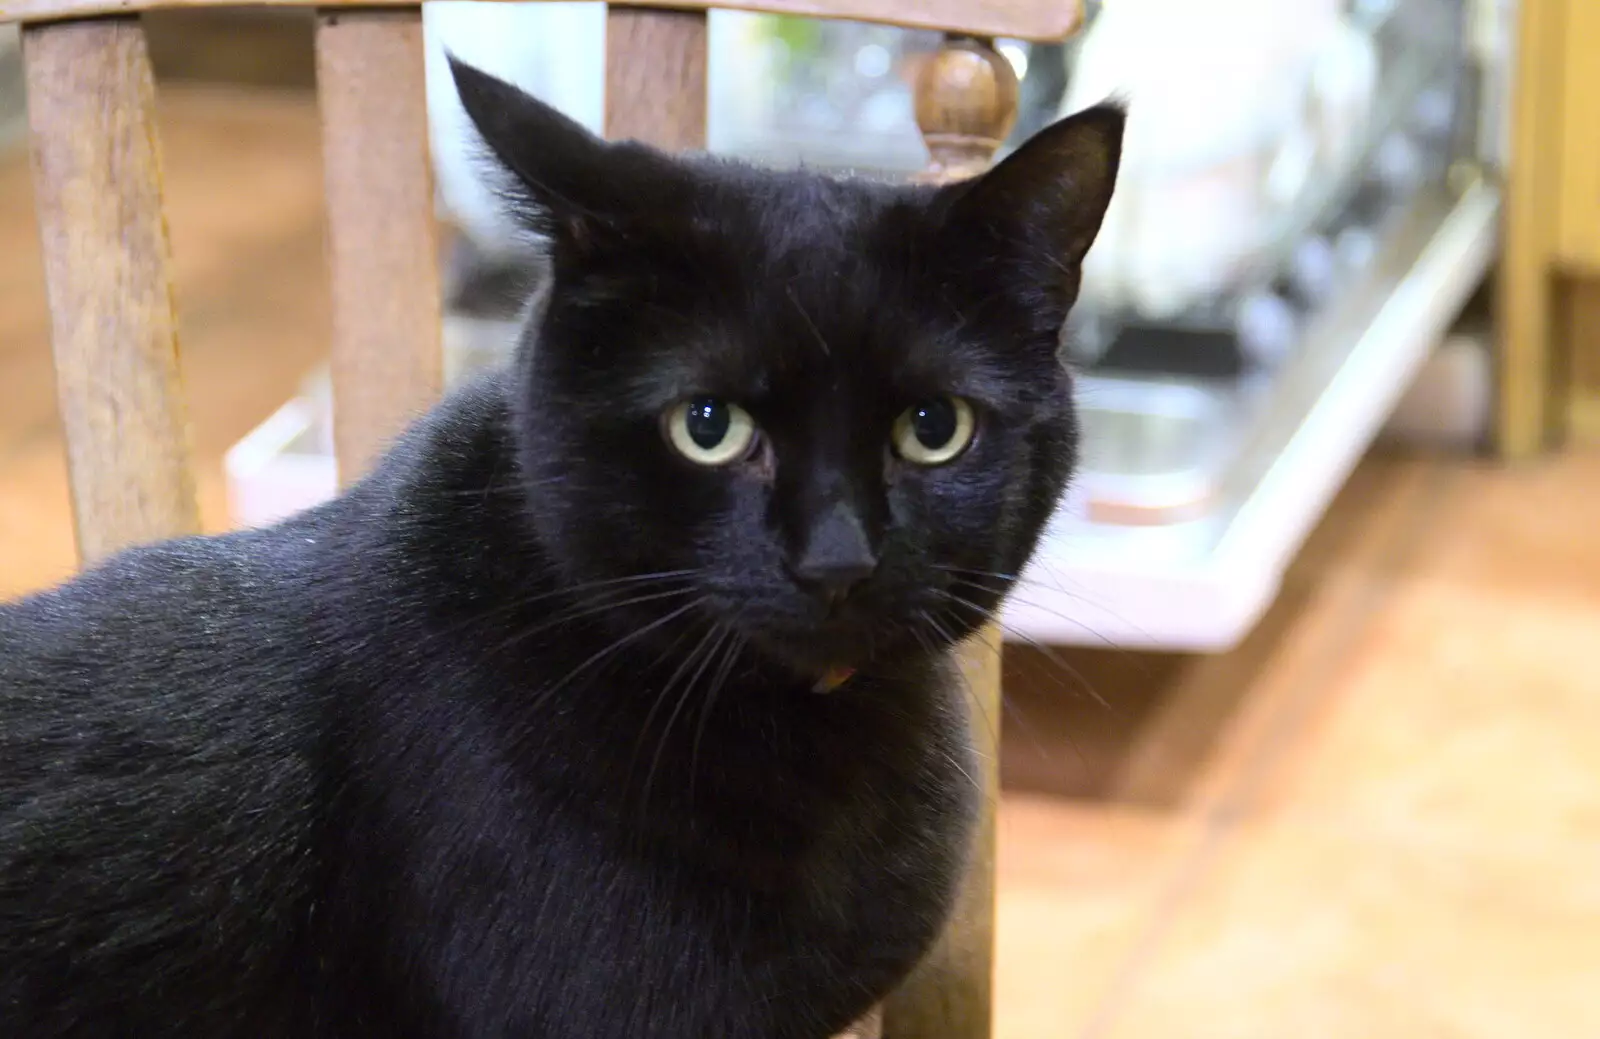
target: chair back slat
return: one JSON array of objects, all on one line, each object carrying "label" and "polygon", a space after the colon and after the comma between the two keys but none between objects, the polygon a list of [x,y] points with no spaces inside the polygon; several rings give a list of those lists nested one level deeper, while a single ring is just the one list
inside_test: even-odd
[{"label": "chair back slat", "polygon": [[137,17],[23,27],[23,46],[37,215],[44,259],[59,402],[67,446],[77,544],[81,559],[89,564],[127,546],[197,531],[199,524],[180,378],[152,74],[144,35]]},{"label": "chair back slat", "polygon": [[443,378],[442,331],[438,233],[428,146],[423,34],[420,7],[398,9],[320,11],[316,33],[318,91],[321,110],[333,319],[334,438],[341,484],[360,478],[394,437],[440,395]]},{"label": "chair back slat", "polygon": [[608,138],[640,140],[671,151],[703,149],[706,141],[708,22],[705,12],[612,7],[607,13],[605,87],[605,128]]}]

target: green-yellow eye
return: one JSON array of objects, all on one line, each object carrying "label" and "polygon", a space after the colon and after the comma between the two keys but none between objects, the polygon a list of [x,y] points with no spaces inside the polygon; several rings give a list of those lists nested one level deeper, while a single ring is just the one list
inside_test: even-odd
[{"label": "green-yellow eye", "polygon": [[683,402],[670,409],[664,417],[664,429],[668,442],[684,457],[699,465],[711,467],[726,465],[746,457],[756,436],[756,427],[749,413],[737,405],[711,397],[700,397]]},{"label": "green-yellow eye", "polygon": [[946,464],[960,455],[972,441],[975,430],[974,411],[967,402],[957,397],[943,396],[926,400],[910,407],[897,418],[892,428],[892,439],[895,452],[906,461],[923,466],[936,466]]}]

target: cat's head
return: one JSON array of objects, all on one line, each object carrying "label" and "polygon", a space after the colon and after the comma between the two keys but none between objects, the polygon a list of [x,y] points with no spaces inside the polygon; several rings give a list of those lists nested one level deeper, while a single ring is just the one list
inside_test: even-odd
[{"label": "cat's head", "polygon": [[576,584],[675,574],[634,590],[675,589],[629,615],[635,623],[679,609],[727,626],[806,674],[945,644],[979,627],[1027,561],[1074,468],[1077,433],[1070,376],[1059,357],[1059,331],[1077,292],[1080,265],[1112,196],[1124,119],[1117,107],[1094,108],[1043,130],[983,177],[946,187],[895,185],[699,158],[674,158],[635,143],[607,143],[515,88],[457,63],[458,89],[523,223],[546,241],[553,277],[525,336],[519,434],[537,534]]}]

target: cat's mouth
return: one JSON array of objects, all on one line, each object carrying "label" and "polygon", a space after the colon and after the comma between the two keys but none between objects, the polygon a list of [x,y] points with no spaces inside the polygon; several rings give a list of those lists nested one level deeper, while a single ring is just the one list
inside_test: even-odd
[{"label": "cat's mouth", "polygon": [[927,647],[912,637],[904,626],[858,616],[848,620],[835,616],[815,625],[779,625],[748,632],[753,643],[768,656],[785,664],[800,675],[814,682],[818,691],[829,691],[842,685],[859,670],[892,662],[924,651]]},{"label": "cat's mouth", "polygon": [[836,688],[857,671],[879,669],[938,654],[964,633],[955,628],[960,620],[937,617],[933,608],[920,599],[905,600],[876,589],[864,588],[849,596],[826,602],[807,596],[760,598],[717,597],[711,609],[720,622],[741,633],[755,651],[822,689]]},{"label": "cat's mouth", "polygon": [[813,641],[809,644],[788,638],[768,635],[757,637],[754,641],[767,655],[785,664],[799,675],[826,684],[833,677],[851,674],[873,661],[874,655],[864,646],[832,644],[826,645]]}]

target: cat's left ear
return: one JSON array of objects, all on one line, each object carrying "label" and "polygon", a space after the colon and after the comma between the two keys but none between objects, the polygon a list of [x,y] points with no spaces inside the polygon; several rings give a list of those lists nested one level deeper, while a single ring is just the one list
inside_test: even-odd
[{"label": "cat's left ear", "polygon": [[1097,235],[1113,193],[1119,165],[1126,117],[1124,106],[1108,102],[1071,115],[1039,131],[991,170],[955,188],[950,214],[955,224],[966,229],[1021,237],[1047,249],[1057,263],[1077,267]]},{"label": "cat's left ear", "polygon": [[652,203],[678,181],[678,167],[666,155],[633,142],[610,143],[549,105],[515,87],[450,55],[448,60],[462,105],[496,166],[510,177],[495,176],[501,194],[523,222],[539,233],[583,252],[598,237],[626,226],[639,215],[661,207]]}]

